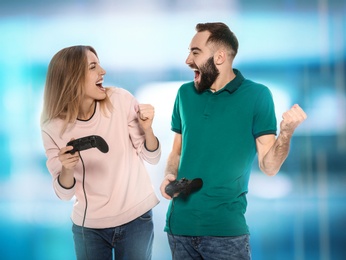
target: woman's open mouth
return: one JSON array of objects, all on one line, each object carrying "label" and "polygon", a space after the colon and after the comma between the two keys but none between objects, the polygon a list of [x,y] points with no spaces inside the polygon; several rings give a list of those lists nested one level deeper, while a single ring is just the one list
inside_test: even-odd
[{"label": "woman's open mouth", "polygon": [[100,90],[105,91],[105,89],[102,84],[103,84],[103,80],[98,82],[97,81],[96,85]]}]

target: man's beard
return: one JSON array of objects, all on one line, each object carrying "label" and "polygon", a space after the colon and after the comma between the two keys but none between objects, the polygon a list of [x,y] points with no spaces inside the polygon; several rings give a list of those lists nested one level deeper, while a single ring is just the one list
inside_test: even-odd
[{"label": "man's beard", "polygon": [[214,63],[214,57],[210,57],[200,68],[199,70],[201,77],[200,82],[195,82],[195,86],[196,90],[200,93],[210,88],[217,78],[219,74],[219,72],[217,68]]}]

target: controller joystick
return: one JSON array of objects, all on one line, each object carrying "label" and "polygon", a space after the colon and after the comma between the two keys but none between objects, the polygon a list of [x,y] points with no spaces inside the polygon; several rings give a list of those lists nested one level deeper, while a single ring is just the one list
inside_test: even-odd
[{"label": "controller joystick", "polygon": [[185,178],[181,178],[183,179],[173,181],[168,184],[165,189],[165,191],[169,196],[173,198],[174,194],[182,194],[185,196],[187,196],[194,192],[198,190],[203,186],[203,182],[201,178],[197,178],[192,180],[189,180]]},{"label": "controller joystick", "polygon": [[109,149],[108,145],[105,140],[101,137],[96,135],[90,135],[92,136],[88,136],[73,140],[69,141],[66,146],[73,146],[73,150],[67,151],[72,154],[76,152],[76,151],[80,151],[92,148],[97,148],[103,153],[107,153]]}]

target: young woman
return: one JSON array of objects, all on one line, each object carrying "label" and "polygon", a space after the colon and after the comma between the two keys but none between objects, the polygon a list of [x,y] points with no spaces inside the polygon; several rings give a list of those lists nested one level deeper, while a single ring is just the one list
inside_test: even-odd
[{"label": "young woman", "polygon": [[[55,54],[50,63],[48,69],[44,94],[44,102],[41,123],[42,137],[47,159],[47,167],[53,179],[53,187],[58,197],[63,200],[69,200],[76,197],[71,217],[73,224],[72,229],[77,259],[112,259],[113,250],[116,259],[151,259],[153,236],[152,208],[159,202],[151,183],[150,177],[145,168],[144,161],[153,164],[158,163],[161,155],[160,144],[153,131],[152,126],[154,115],[154,108],[148,104],[141,104],[126,90],[115,87],[103,88],[103,79],[106,72],[100,65],[96,51],[91,46],[72,46],[61,50]],[[69,141],[90,136],[94,136],[105,141],[108,147],[102,151],[96,148],[92,148],[71,153],[73,146],[67,145]]]}]

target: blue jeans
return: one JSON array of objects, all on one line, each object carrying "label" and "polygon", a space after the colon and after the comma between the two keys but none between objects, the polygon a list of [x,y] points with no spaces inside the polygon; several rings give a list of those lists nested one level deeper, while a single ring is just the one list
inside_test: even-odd
[{"label": "blue jeans", "polygon": [[154,236],[152,216],[152,212],[151,210],[134,220],[124,225],[112,228],[96,229],[83,227],[73,224],[72,228],[76,255],[78,260],[113,260],[113,248],[114,250],[114,259],[118,260],[120,259],[125,260],[149,260],[152,256],[152,248]]},{"label": "blue jeans", "polygon": [[168,239],[172,254],[172,260],[187,260],[191,259],[196,260],[202,259],[211,260],[213,259],[218,260],[251,260],[251,253],[249,241],[249,235],[245,235],[233,237],[198,236],[197,237],[189,236],[175,236],[168,234]]}]

